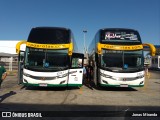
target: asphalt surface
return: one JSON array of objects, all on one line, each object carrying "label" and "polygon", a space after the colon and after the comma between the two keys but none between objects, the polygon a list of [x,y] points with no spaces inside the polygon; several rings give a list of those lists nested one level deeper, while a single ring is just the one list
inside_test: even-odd
[{"label": "asphalt surface", "polygon": [[[0,91],[0,107],[1,115],[2,117],[2,112],[7,111],[16,112],[41,112],[42,116],[34,119],[40,119],[40,120],[47,119],[93,119],[91,120],[98,119],[115,119],[119,120],[138,119],[149,119],[147,120],[158,119],[160,118],[160,71],[149,71],[149,73],[146,77],[145,86],[138,88],[105,88],[97,89],[93,84],[92,89],[86,85],[84,85],[80,88],[51,88],[29,87],[24,87],[21,85],[17,85],[17,76],[7,76],[6,80],[2,84],[2,88]],[[21,117],[13,117],[11,118],[5,118],[8,119],[21,119]],[[134,115],[141,115],[143,116],[133,116]],[[33,119],[34,118],[26,118],[24,119]],[[144,116],[147,114],[151,116]],[[154,117],[153,115],[158,115]]]}]

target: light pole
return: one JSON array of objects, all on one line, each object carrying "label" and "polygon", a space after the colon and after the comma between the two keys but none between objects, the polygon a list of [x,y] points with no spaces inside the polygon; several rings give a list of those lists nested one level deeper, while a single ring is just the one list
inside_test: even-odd
[{"label": "light pole", "polygon": [[87,51],[86,50],[86,46],[85,42],[86,40],[86,36],[87,30],[83,30],[84,36],[84,55]]}]

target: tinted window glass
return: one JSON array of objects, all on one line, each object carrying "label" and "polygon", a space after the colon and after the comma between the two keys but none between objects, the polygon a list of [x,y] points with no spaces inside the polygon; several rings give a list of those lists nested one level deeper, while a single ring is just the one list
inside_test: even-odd
[{"label": "tinted window glass", "polygon": [[33,28],[30,33],[30,34],[28,38],[28,42],[38,43],[43,44],[60,44],[69,43],[70,41],[70,31],[65,29],[55,28]]},{"label": "tinted window glass", "polygon": [[101,67],[106,68],[112,69],[113,68],[115,70],[120,70],[124,69],[127,70],[131,70],[131,69],[133,70],[139,68],[143,68],[143,52],[142,50],[136,51],[122,51],[108,50],[104,49],[102,50],[101,61]]},{"label": "tinted window glass", "polygon": [[138,42],[142,41],[140,39],[140,37],[137,31],[127,30],[123,30],[119,29],[121,30],[102,30],[101,37],[101,42],[112,42],[114,41],[117,42],[115,41],[120,42]]},{"label": "tinted window glass", "polygon": [[28,69],[38,71],[57,71],[65,69],[69,67],[69,60],[68,53],[68,49],[55,50],[45,49],[36,49],[27,47],[26,50],[25,63],[25,67]]}]

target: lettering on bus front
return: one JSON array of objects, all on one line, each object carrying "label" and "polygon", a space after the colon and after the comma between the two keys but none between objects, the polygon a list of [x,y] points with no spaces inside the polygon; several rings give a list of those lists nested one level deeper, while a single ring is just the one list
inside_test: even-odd
[{"label": "lettering on bus front", "polygon": [[138,32],[133,30],[127,29],[114,29],[108,30],[110,29],[106,29],[102,30],[100,35],[102,36],[100,38],[102,43],[105,42],[103,43],[110,42],[133,42],[138,43],[136,42],[141,42],[141,40]]},{"label": "lettering on bus front", "polygon": [[123,46],[109,45],[105,45],[105,44],[101,47],[104,48],[109,49],[122,50],[132,50],[143,49],[143,46],[141,45],[127,46]]},{"label": "lettering on bus front", "polygon": [[62,45],[49,45],[45,44],[47,45],[43,44],[39,44],[31,43],[27,43],[28,48],[29,47],[38,48],[46,48],[50,49],[61,48],[67,48],[69,46],[65,45],[61,44]]},{"label": "lettering on bus front", "polygon": [[114,33],[110,32],[106,32],[105,35],[105,40],[116,39],[124,40],[125,39],[134,40],[138,40],[137,35],[136,35],[133,33],[127,34],[124,32],[119,32],[115,33],[117,32]]}]

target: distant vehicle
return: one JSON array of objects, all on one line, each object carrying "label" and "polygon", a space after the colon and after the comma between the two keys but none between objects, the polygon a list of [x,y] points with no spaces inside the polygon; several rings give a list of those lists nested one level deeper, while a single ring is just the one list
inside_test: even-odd
[{"label": "distant vehicle", "polygon": [[157,55],[153,57],[152,58],[151,68],[158,69],[160,69],[160,55]]},{"label": "distant vehicle", "polygon": [[[57,27],[35,27],[37,28],[32,28],[27,41],[22,41],[18,43],[17,42],[16,50],[19,55],[19,83],[23,83],[26,86],[36,86],[49,87],[53,87],[58,86],[56,87],[75,86],[82,86],[83,70],[83,63],[84,55],[79,53],[75,53],[77,52],[77,47],[72,33],[70,29]],[[21,51],[20,52],[20,48],[21,44],[26,44],[26,47],[25,52]],[[81,60],[81,66],[79,66],[79,60]]]},{"label": "distant vehicle", "polygon": [[[138,31],[132,29],[118,28],[106,28],[104,29],[100,29],[96,34],[94,38],[89,47],[89,55],[90,61],[94,62],[93,66],[94,68],[94,76],[93,76],[95,84],[98,86],[117,87],[140,87],[144,86],[144,79],[145,81],[144,74],[144,64],[143,49],[143,45],[139,34]],[[144,44],[150,46],[153,52],[154,52],[155,47],[151,44]]]}]

